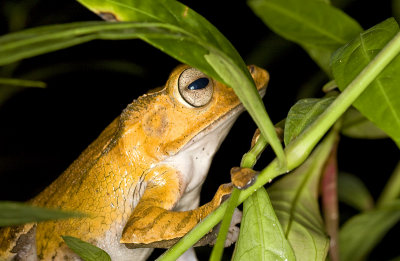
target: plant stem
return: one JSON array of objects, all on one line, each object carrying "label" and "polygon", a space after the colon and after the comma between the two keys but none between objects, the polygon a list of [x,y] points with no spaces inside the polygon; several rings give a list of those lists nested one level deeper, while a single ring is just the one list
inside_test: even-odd
[{"label": "plant stem", "polygon": [[[351,105],[388,64],[399,54],[400,50],[400,31],[360,73],[323,113],[296,139],[285,148],[287,163],[287,168],[279,164],[276,158],[261,172],[256,181],[252,186],[245,190],[240,191],[238,204],[241,203],[259,188],[276,177],[288,171],[286,169],[291,170],[300,165],[308,156],[317,143],[328,130]],[[225,212],[228,202],[224,202],[221,206],[209,215],[183,238],[172,248],[168,250],[156,260],[175,260],[185,251],[196,242],[221,220]]]},{"label": "plant stem", "polygon": [[225,212],[224,217],[221,223],[220,231],[219,231],[216,243],[214,246],[209,260],[212,261],[217,261],[221,260],[223,254],[225,241],[230,225],[232,217],[236,207],[238,204],[238,199],[240,194],[240,190],[234,188],[229,199],[227,208]]},{"label": "plant stem", "polygon": [[[216,243],[213,248],[210,258],[210,261],[217,261],[221,260],[223,254],[226,237],[230,226],[231,220],[237,205],[238,199],[240,194],[240,190],[234,188],[231,195],[229,199],[227,210],[221,223],[220,231],[219,231]],[[266,140],[263,135],[259,134],[258,140],[251,148],[248,152],[243,155],[240,166],[243,168],[252,168],[256,163],[259,156],[264,150],[268,144]]]},{"label": "plant stem", "polygon": [[304,155],[308,155],[310,151],[334,123],[351,105],[368,86],[399,53],[400,51],[400,31],[359,74],[335,100],[308,128],[307,131],[303,132],[297,139],[288,146],[286,150],[287,154],[288,168],[292,169],[304,161]]}]

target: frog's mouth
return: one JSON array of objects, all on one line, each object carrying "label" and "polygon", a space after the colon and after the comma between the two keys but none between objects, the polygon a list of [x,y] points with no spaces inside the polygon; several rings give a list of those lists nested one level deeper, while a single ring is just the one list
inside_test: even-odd
[{"label": "frog's mouth", "polygon": [[[184,151],[195,144],[199,142],[203,139],[209,140],[209,135],[214,135],[218,140],[216,148],[214,152],[218,149],[230,130],[236,120],[245,109],[242,103],[239,104],[223,115],[218,120],[207,126],[196,135],[183,146],[179,151]],[[264,97],[266,90],[266,85],[259,90],[260,97]]]}]

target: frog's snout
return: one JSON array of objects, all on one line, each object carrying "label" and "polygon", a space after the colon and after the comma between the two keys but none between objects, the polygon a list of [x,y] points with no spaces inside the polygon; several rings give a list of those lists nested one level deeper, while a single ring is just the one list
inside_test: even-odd
[{"label": "frog's snout", "polygon": [[256,85],[257,89],[257,90],[265,92],[265,90],[269,80],[269,75],[267,71],[255,65],[247,65],[248,69],[251,74],[254,81]]},{"label": "frog's snout", "polygon": [[254,65],[250,65],[249,64],[248,69],[251,74],[253,74],[255,70],[255,66]]}]

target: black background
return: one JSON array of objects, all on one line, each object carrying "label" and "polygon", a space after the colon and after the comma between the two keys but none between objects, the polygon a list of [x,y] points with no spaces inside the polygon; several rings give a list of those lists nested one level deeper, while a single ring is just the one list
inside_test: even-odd
[{"label": "black background", "polygon": [[[37,194],[61,173],[133,99],[150,89],[164,84],[170,72],[179,62],[140,40],[96,41],[22,61],[14,72],[13,77],[42,80],[48,84],[47,89],[25,89],[12,97],[0,107],[0,200],[26,200]],[[321,87],[327,80],[310,58],[301,48],[275,35],[253,14],[244,1],[182,1],[204,16],[220,30],[234,45],[247,63],[254,63],[268,70],[272,77],[264,101],[273,123],[283,119],[292,105],[302,96],[319,97],[323,94],[312,90],[314,86]],[[363,179],[374,196],[378,196],[399,158],[398,148],[389,140],[356,140],[342,137],[339,147],[339,170],[356,174]],[[100,19],[75,1],[25,1],[3,0],[1,4],[0,33],[9,33],[9,28],[32,27],[40,25]],[[214,160],[202,193],[202,202],[211,199],[219,184],[229,182],[229,169],[240,164],[241,155],[247,151],[255,126],[245,112],[236,123]],[[355,0],[345,2],[345,11],[357,20],[367,29],[393,15],[390,1]],[[382,260],[398,255],[399,251],[390,247],[390,243],[399,233],[398,225],[372,253],[370,260]],[[265,166],[274,156],[268,150],[259,161],[258,168]],[[13,7],[20,4],[27,13],[25,17]],[[299,88],[308,86],[309,93],[299,93]],[[347,213],[355,213],[352,209],[340,206]],[[114,66],[114,62],[122,63],[126,66]],[[25,3],[30,3],[29,10]],[[264,43],[269,38],[269,45]]]}]

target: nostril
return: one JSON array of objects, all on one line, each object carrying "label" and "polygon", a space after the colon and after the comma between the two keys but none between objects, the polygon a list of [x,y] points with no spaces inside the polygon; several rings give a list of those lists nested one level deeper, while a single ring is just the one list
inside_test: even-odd
[{"label": "nostril", "polygon": [[248,68],[251,74],[253,74],[255,70],[255,66],[254,65],[250,65]]}]

